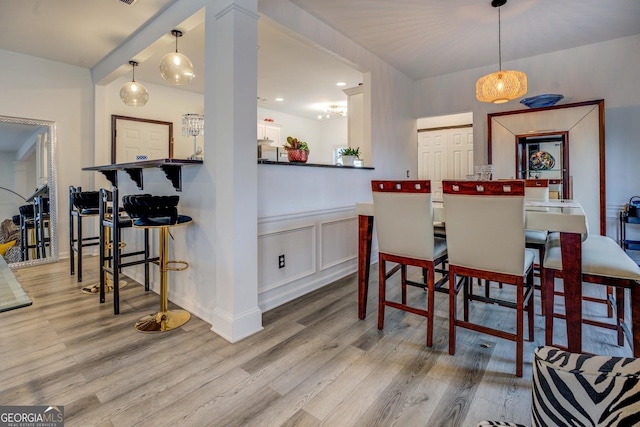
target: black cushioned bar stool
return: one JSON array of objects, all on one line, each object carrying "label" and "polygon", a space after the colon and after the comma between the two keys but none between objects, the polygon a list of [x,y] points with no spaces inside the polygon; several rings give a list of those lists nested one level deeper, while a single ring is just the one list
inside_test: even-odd
[{"label": "black cushioned bar stool", "polygon": [[93,246],[99,245],[99,236],[92,236],[86,237],[83,233],[83,219],[92,217],[97,219],[99,214],[99,191],[82,191],[81,187],[69,186],[69,235],[70,257],[70,275],[74,275],[76,271],[75,255],[77,252],[77,282],[82,282],[82,272],[83,248]]},{"label": "black cushioned bar stool", "polygon": [[35,222],[35,212],[33,204],[19,206],[19,224],[21,247],[21,261],[29,261],[29,250],[32,250],[32,258],[35,259],[39,257],[37,237]]},{"label": "black cushioned bar stool", "polygon": [[192,223],[192,218],[185,215],[178,215],[177,206],[180,196],[123,195],[123,206],[128,214],[134,221],[133,226],[146,229],[159,229],[159,259],[158,263],[160,270],[160,311],[146,316],[137,321],[135,325],[136,330],[147,333],[168,331],[180,327],[190,319],[190,313],[184,310],[168,310],[168,271],[181,271],[187,269],[189,265],[184,261],[168,261],[168,248],[169,228]]},{"label": "black cushioned bar stool", "polygon": [[50,245],[50,222],[49,199],[50,198],[39,195],[34,198],[34,223],[36,238],[36,250],[38,258],[47,258],[47,249]]},{"label": "black cushioned bar stool", "polygon": [[[100,282],[95,286],[100,295],[100,302],[104,303],[106,299],[106,292],[113,291],[114,314],[119,314],[119,290],[128,284],[119,278],[120,273],[123,268],[138,265],[144,265],[144,281],[145,291],[149,291],[149,264],[157,262],[160,257],[150,257],[149,230],[144,229],[144,246],[142,250],[127,252],[122,252],[125,245],[122,241],[121,235],[122,229],[132,227],[133,223],[130,217],[124,214],[124,209],[120,208],[118,201],[118,188],[113,186],[113,192],[102,188],[99,193],[99,219],[100,225],[99,229],[100,247]],[[137,258],[131,261],[124,261],[132,257]],[[113,212],[119,212],[115,216]]]}]

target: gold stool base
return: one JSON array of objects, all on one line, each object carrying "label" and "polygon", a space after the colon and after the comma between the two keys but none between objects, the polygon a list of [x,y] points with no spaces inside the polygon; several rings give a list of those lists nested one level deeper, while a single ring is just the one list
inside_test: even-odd
[{"label": "gold stool base", "polygon": [[[98,294],[100,290],[100,283],[96,283],[96,284],[88,286],[82,288],[82,293],[87,294]],[[110,279],[107,283],[107,287],[105,288],[105,292],[111,292],[113,289],[113,283]],[[119,283],[119,288],[121,289],[127,286],[128,282],[126,281],[120,280]]]},{"label": "gold stool base", "polygon": [[137,321],[135,325],[135,329],[140,332],[147,333],[166,332],[177,328],[185,324],[190,318],[190,313],[184,310],[171,310],[163,312],[159,312],[145,316]]}]

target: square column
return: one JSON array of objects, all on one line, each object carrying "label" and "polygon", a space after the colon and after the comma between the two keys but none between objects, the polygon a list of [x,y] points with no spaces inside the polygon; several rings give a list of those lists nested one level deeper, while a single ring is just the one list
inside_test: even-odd
[{"label": "square column", "polygon": [[205,165],[213,178],[213,213],[214,231],[213,246],[215,269],[215,304],[212,317],[212,330],[230,342],[234,342],[262,330],[262,313],[258,306],[257,200],[256,121],[257,103],[257,0],[219,0],[206,6],[205,65],[206,74],[205,89]]}]

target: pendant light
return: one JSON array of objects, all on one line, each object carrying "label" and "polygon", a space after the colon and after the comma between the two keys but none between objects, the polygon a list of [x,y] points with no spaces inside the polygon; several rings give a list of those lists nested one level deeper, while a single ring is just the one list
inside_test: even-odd
[{"label": "pendant light", "polygon": [[194,76],[192,62],[185,55],[178,53],[178,38],[184,34],[178,30],[172,30],[171,34],[175,36],[176,40],[176,48],[175,52],[167,53],[162,59],[160,65],[160,71],[163,78],[170,83],[177,85],[189,84]]},{"label": "pendant light", "polygon": [[146,88],[141,84],[135,81],[135,68],[139,64],[135,61],[129,61],[129,64],[132,65],[132,81],[126,83],[121,87],[120,94],[120,98],[126,105],[135,107],[140,106],[144,106],[147,102],[149,98],[149,94]]},{"label": "pendant light", "polygon": [[496,104],[505,103],[511,100],[522,96],[527,93],[527,77],[525,73],[521,71],[509,70],[502,70],[501,63],[501,30],[500,7],[506,4],[507,0],[492,0],[491,6],[498,8],[498,17],[499,25],[498,29],[499,53],[499,71],[484,76],[477,80],[476,85],[476,97],[478,101],[496,103]]}]

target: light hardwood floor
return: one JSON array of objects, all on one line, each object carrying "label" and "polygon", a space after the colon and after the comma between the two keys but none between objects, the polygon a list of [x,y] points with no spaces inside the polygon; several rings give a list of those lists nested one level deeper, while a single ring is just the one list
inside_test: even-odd
[{"label": "light hardwood floor", "polygon": [[[536,341],[525,343],[524,378],[515,378],[515,348],[512,342],[459,329],[456,356],[448,355],[448,300],[445,294],[436,294],[436,316],[433,348],[426,348],[425,318],[388,308],[384,331],[377,330],[377,269],[373,267],[367,318],[364,322],[357,318],[356,274],[263,314],[264,331],[232,345],[209,330],[210,325],[194,316],[183,328],[162,334],[147,335],[136,332],[132,326],[138,318],[157,309],[158,297],[152,292],[146,293],[140,285],[132,283],[121,291],[121,315],[113,316],[110,294],[106,304],[100,305],[97,295],[83,295],[74,277],[68,275],[68,260],[58,263],[15,270],[16,276],[35,303],[31,307],[0,313],[0,405],[65,405],[66,426],[410,426],[474,426],[483,419],[506,420],[529,424],[531,397],[531,358],[534,347],[543,344],[543,320],[536,305]],[[585,350],[602,354],[631,355],[630,347],[617,348],[613,332],[585,328]],[[513,328],[512,311],[477,303],[472,312],[490,324]],[[96,282],[98,275],[96,258],[86,258],[83,285]],[[413,289],[410,297],[417,302],[425,298],[421,290]],[[604,314],[604,307],[591,304],[595,313]],[[555,327],[558,339],[562,338],[560,324]]]}]

